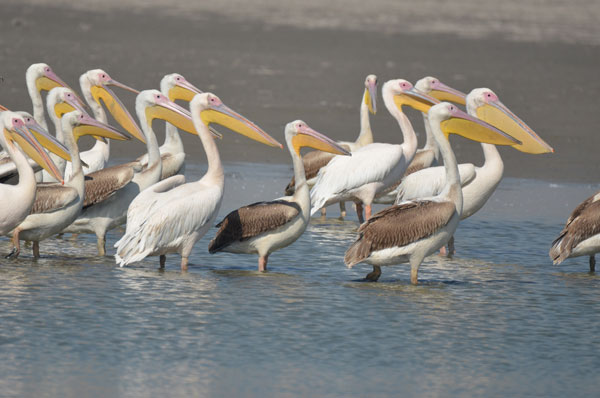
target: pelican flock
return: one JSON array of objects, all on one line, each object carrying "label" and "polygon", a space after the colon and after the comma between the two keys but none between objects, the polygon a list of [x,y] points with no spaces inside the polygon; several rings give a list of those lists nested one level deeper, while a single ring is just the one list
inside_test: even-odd
[{"label": "pelican flock", "polygon": [[[376,115],[378,80],[372,73],[365,78],[360,107],[360,132],[355,141],[335,141],[298,119],[285,125],[283,135],[292,160],[293,174],[283,197],[230,210],[217,224],[225,192],[225,170],[214,138],[229,139],[214,129],[216,124],[270,147],[284,147],[256,124],[224,104],[216,94],[203,92],[179,73],[167,73],[160,82],[160,90],[148,89],[140,91],[113,79],[104,69],[91,69],[79,75],[80,97],[45,63],[35,63],[26,70],[25,82],[32,105],[32,114],[0,106],[0,200],[0,233],[12,240],[11,258],[21,253],[20,240],[33,241],[33,258],[40,257],[40,242],[61,233],[95,234],[98,256],[106,256],[106,233],[123,225],[126,231],[115,244],[115,261],[120,267],[143,261],[147,256],[158,256],[160,269],[167,266],[167,255],[180,254],[179,269],[187,270],[197,242],[215,228],[207,249],[210,254],[221,252],[258,255],[258,272],[267,272],[269,255],[292,244],[306,231],[312,214],[338,202],[344,218],[346,200],[355,203],[360,226],[342,261],[350,268],[362,263],[373,267],[364,280],[375,282],[381,277],[381,267],[408,263],[412,285],[419,282],[418,272],[425,258],[448,245],[453,252],[453,236],[461,221],[482,209],[499,185],[505,169],[496,145],[508,146],[528,154],[550,153],[555,150],[499,99],[499,95],[488,88],[474,88],[467,95],[428,75],[413,85],[405,79],[390,79],[382,85],[381,94],[386,110],[398,124],[401,134],[390,143],[375,142],[370,118]],[[578,205],[550,249],[550,258],[557,264],[570,257],[589,256],[589,271],[595,272],[595,255],[600,249],[600,192]],[[194,182],[185,178],[186,148],[178,130],[197,136],[209,163],[206,173]],[[484,164],[458,163],[447,137],[452,133],[481,143]],[[110,164],[111,145],[132,137],[144,144],[145,153],[120,164]],[[405,113],[409,108],[422,114],[426,142],[419,150],[414,126]],[[137,94],[132,114],[111,87]],[[155,118],[165,122],[165,141],[160,147],[152,125]],[[78,138],[88,135],[96,140],[91,148],[79,152]],[[373,204],[388,206],[373,214]],[[108,113],[120,128],[109,126]],[[301,148],[315,149],[302,156]],[[42,92],[48,92],[45,107]]]}]

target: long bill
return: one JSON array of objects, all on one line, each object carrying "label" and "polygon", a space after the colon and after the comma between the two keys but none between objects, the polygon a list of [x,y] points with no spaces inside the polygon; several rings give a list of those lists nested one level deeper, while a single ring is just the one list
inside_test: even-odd
[{"label": "long bill", "polygon": [[69,89],[73,92],[75,96],[77,101],[85,108],[85,104],[81,98],[76,94],[74,90],[59,77],[48,67],[44,71],[44,75],[39,77],[36,81],[36,87],[38,91],[43,91],[41,90],[49,91],[53,88],[58,87],[64,87]]},{"label": "long bill", "polygon": [[314,130],[305,124],[303,123],[292,140],[292,144],[296,153],[300,156],[300,151],[302,147],[310,147],[314,149],[331,153],[338,155],[344,155],[351,156],[351,153],[326,136]]},{"label": "long bill", "polygon": [[478,117],[483,120],[514,137],[522,142],[512,147],[524,153],[538,154],[554,152],[553,148],[537,135],[530,127],[499,101],[493,101],[478,107],[476,111]]},{"label": "long bill", "polygon": [[413,87],[411,89],[404,92],[400,94],[394,95],[394,101],[397,107],[400,109],[405,105],[422,112],[427,113],[432,106],[439,103],[437,99],[426,94],[421,93]]},{"label": "long bill", "polygon": [[371,81],[368,86],[365,90],[364,99],[365,103],[372,114],[376,114],[377,109],[376,107],[377,89],[377,85],[375,81]]},{"label": "long bill", "polygon": [[[58,181],[64,182],[63,177],[57,167],[28,128],[23,125],[21,126],[15,126],[10,130],[5,129],[4,132],[6,137],[18,144],[25,153]],[[54,138],[49,135],[47,135],[49,141]],[[62,145],[57,141],[57,145]]]},{"label": "long bill", "polygon": [[[177,100],[181,100],[189,102],[193,99],[195,95],[204,93],[201,90],[186,80],[182,79],[177,82],[176,85],[169,90],[168,95],[169,99],[173,102]],[[209,131],[215,138],[222,139],[223,135],[212,127],[209,125]],[[193,127],[193,122],[191,127],[186,124],[186,128],[183,128],[184,131],[197,135],[197,133]],[[191,120],[191,115],[186,109],[186,111],[190,116],[190,122]],[[193,129],[193,132],[189,131]]]},{"label": "long bill", "polygon": [[117,140],[130,140],[129,136],[117,130],[111,126],[96,120],[86,113],[80,113],[78,119],[77,125],[73,129],[73,134],[76,140],[82,136],[86,135],[97,136]]},{"label": "long bill", "polygon": [[35,138],[38,143],[51,152],[60,157],[68,161],[71,161],[71,156],[67,148],[59,141],[53,136],[48,133],[42,126],[37,123],[33,117],[24,118],[25,122],[25,126]]},{"label": "long bill", "polygon": [[466,94],[460,91],[446,85],[438,80],[437,79],[429,93],[429,95],[435,98],[440,101],[446,101],[451,102],[462,105],[466,105]]},{"label": "long bill", "polygon": [[219,101],[219,104],[211,105],[209,109],[202,110],[200,116],[204,124],[208,126],[212,123],[215,123],[230,129],[242,135],[266,145],[283,148],[282,144],[280,143],[251,121],[231,109]]},{"label": "long bill", "polygon": [[440,127],[442,131],[448,137],[449,134],[455,134],[460,135],[471,140],[486,143],[497,145],[511,145],[520,144],[520,141],[480,119],[473,117],[462,111],[455,106],[452,106],[452,112],[450,118],[441,122]]},{"label": "long bill", "polygon": [[[143,132],[135,121],[135,120],[114,92],[104,85],[93,85],[90,90],[95,101],[100,104],[100,100],[102,100],[113,117],[126,131],[139,140],[144,143],[146,142]],[[110,84],[138,93],[137,90],[131,88],[123,84],[117,82],[111,79]]]}]

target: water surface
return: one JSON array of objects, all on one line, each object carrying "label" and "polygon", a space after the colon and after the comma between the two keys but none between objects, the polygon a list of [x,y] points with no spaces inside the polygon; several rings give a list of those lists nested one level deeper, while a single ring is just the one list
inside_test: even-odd
[{"label": "water surface", "polygon": [[[17,261],[2,260],[0,275],[0,396],[14,397],[197,396],[293,397],[390,396],[505,396],[583,397],[597,394],[600,383],[597,372],[600,365],[598,293],[600,276],[588,273],[587,258],[567,260],[562,266],[552,266],[546,252],[573,207],[599,187],[579,184],[551,184],[535,180],[505,179],[481,213],[461,224],[456,235],[457,255],[451,260],[432,255],[421,266],[419,286],[410,286],[408,266],[385,267],[379,283],[366,283],[361,280],[369,269],[361,264],[350,270],[343,265],[343,253],[355,238],[356,218],[352,214],[346,222],[337,220],[335,206],[329,208],[332,218],[314,218],[303,236],[295,244],[270,256],[270,273],[258,274],[256,256],[208,253],[206,247],[216,230],[212,229],[195,247],[189,272],[180,273],[178,256],[169,256],[166,271],[158,271],[158,258],[149,258],[128,268],[117,268],[112,257],[96,258],[93,236],[53,238],[40,245],[44,258],[34,261],[28,248]],[[226,163],[226,195],[220,216],[241,205],[278,196],[291,173],[288,165],[255,165]],[[200,175],[206,166],[191,164],[186,169],[191,178]],[[109,253],[122,232],[116,229],[108,236]],[[2,239],[0,251],[8,251],[8,240]]]}]

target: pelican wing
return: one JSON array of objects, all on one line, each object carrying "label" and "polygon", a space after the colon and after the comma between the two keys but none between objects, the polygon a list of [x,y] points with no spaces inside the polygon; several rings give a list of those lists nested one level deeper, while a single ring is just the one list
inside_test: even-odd
[{"label": "pelican wing", "polygon": [[419,150],[415,155],[404,174],[403,177],[405,177],[418,171],[431,166],[435,158],[433,150],[429,149],[425,149],[423,150]]},{"label": "pelican wing", "polygon": [[65,207],[74,201],[77,200],[79,196],[77,190],[74,188],[54,183],[48,183],[44,184],[38,184],[36,188],[36,197],[30,214],[50,213]]},{"label": "pelican wing", "polygon": [[133,179],[134,175],[136,162],[131,162],[102,169],[85,176],[85,195],[83,207],[84,209],[95,204],[102,202],[129,183]]},{"label": "pelican wing", "polygon": [[294,202],[283,200],[277,200],[268,202],[260,202],[242,207],[228,214],[217,226],[219,229],[215,237],[209,244],[209,253],[217,252],[234,242],[246,240],[254,237],[266,232],[274,230],[288,223],[300,214],[300,207]]},{"label": "pelican wing", "polygon": [[430,236],[448,223],[456,211],[455,205],[449,201],[428,201],[413,201],[391,206],[377,213],[370,219],[361,225],[358,231],[359,237],[346,252],[344,261],[350,267],[368,258],[372,252],[389,248],[404,246]]},{"label": "pelican wing", "polygon": [[115,244],[118,252],[115,256],[117,263],[121,266],[141,260],[149,255],[166,253],[175,250],[186,242],[192,234],[196,233],[213,220],[220,205],[223,191],[219,186],[209,185],[200,186],[189,184],[183,184],[183,176],[178,175],[158,183],[141,192],[134,200],[128,210],[126,234]]},{"label": "pelican wing", "polygon": [[[316,177],[321,169],[327,165],[336,155],[328,152],[320,151],[315,150],[307,153],[302,157],[303,164],[307,181],[311,179]],[[285,189],[285,195],[291,195],[294,193],[295,183],[295,177],[292,177],[291,181]]]},{"label": "pelican wing", "polygon": [[381,181],[402,161],[406,162],[402,146],[389,144],[373,143],[359,149],[350,156],[337,156],[332,159],[327,166],[319,172],[316,183],[311,190],[312,215],[328,201],[366,184]]},{"label": "pelican wing", "polygon": [[600,233],[600,192],[587,199],[574,209],[560,235],[553,243],[549,254],[555,265],[559,264],[570,256],[573,249],[581,242],[595,235]]},{"label": "pelican wing", "polygon": [[[441,193],[446,181],[445,166],[438,166],[436,167],[431,167],[420,170],[409,175],[404,178],[398,187],[398,191],[395,203],[400,203],[407,200],[437,196]],[[465,186],[475,178],[476,173],[476,169],[474,165],[470,163],[458,165],[461,184],[461,186]]]}]

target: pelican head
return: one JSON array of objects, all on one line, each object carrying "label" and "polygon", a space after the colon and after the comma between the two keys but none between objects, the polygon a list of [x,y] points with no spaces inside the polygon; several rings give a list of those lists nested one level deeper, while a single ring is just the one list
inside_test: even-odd
[{"label": "pelican head", "polygon": [[[71,161],[71,156],[66,147],[62,143],[52,136],[36,121],[32,115],[27,112],[19,111],[18,114],[22,117],[26,127],[33,135],[38,143],[56,155],[68,161]],[[62,87],[58,87],[51,90],[56,90],[63,89]]]},{"label": "pelican head", "polygon": [[26,80],[29,82],[33,82],[38,92],[44,91],[50,91],[52,88],[61,86],[64,87],[69,87],[65,82],[56,75],[49,65],[42,63],[37,63],[29,66],[26,72]]},{"label": "pelican head", "polygon": [[93,118],[86,113],[79,110],[77,110],[64,114],[61,121],[64,132],[70,131],[75,139],[76,140],[82,136],[86,135],[97,136],[119,140],[128,140],[130,137],[112,127]]},{"label": "pelican head", "polygon": [[287,124],[285,128],[285,134],[286,142],[293,148],[297,155],[300,155],[301,148],[308,147],[338,155],[352,155],[333,140],[309,127],[303,120],[297,120]]},{"label": "pelican head", "polygon": [[432,106],[428,113],[429,120],[432,125],[439,124],[441,130],[447,137],[451,134],[456,134],[475,141],[488,143],[498,145],[512,145],[519,144],[521,142],[482,120],[472,116],[459,109],[457,106],[448,102],[442,102],[442,103]]},{"label": "pelican head", "polygon": [[173,102],[165,95],[159,91],[154,89],[141,91],[136,98],[136,110],[140,119],[145,118],[148,127],[150,128],[154,119],[159,119],[164,120],[189,133],[197,135],[190,112]]},{"label": "pelican head", "polygon": [[[86,72],[80,76],[80,84],[84,92],[88,91],[92,94],[92,99],[100,106],[101,100],[105,103],[107,108],[116,121],[127,131],[142,142],[146,142],[142,131],[126,108],[117,96],[108,86],[118,87],[134,93],[139,94],[139,91],[115,80],[106,72],[101,69],[94,69]],[[88,101],[92,100],[88,97]]]},{"label": "pelican head", "polygon": [[[0,122],[3,128],[3,132],[0,136],[0,140],[3,146],[18,144],[21,149],[31,158],[42,167],[57,180],[63,182],[63,178],[61,173],[29,129],[27,127],[24,118],[16,112],[6,111],[0,114]],[[63,145],[50,135],[40,126],[39,134],[44,136],[45,140],[49,142],[53,141],[55,146],[61,147],[66,151]]]},{"label": "pelican head", "polygon": [[426,94],[424,94],[415,89],[411,83],[403,79],[394,79],[386,82],[382,89],[382,93],[387,106],[388,106],[389,98],[391,97],[397,108],[402,112],[402,106],[406,105],[411,107],[416,110],[423,112],[427,112],[432,105],[439,103],[438,100]]},{"label": "pelican head", "polygon": [[440,101],[447,101],[456,103],[461,105],[465,105],[466,95],[460,91],[446,85],[436,78],[434,77],[428,76],[421,79],[415,84],[415,88],[420,92],[431,96]]},{"label": "pelican head", "polygon": [[[221,125],[247,137],[267,145],[272,146],[283,147],[280,143],[251,121],[228,107],[214,94],[210,93],[203,93],[196,95],[190,104],[190,108],[195,125],[199,121],[208,127],[212,122]],[[199,116],[200,120],[196,120]]]},{"label": "pelican head", "polygon": [[371,74],[366,77],[365,81],[365,85],[364,102],[367,106],[369,110],[372,114],[376,114],[376,109],[377,87],[378,81],[376,75]]},{"label": "pelican head", "polygon": [[190,102],[196,94],[202,93],[203,92],[189,82],[181,75],[177,73],[173,73],[164,76],[160,83],[160,91],[167,96],[171,101],[182,100]]},{"label": "pelican head", "polygon": [[527,153],[537,154],[554,152],[553,148],[542,139],[523,121],[501,102],[496,94],[490,88],[478,88],[471,91],[466,98],[466,105],[470,113],[475,114],[481,119],[521,141],[521,143],[512,147],[518,150]]},{"label": "pelican head", "polygon": [[71,89],[63,87],[56,87],[49,91],[47,102],[48,110],[49,114],[53,113],[60,118],[66,113],[78,110],[85,112],[83,104],[79,101],[77,96]]}]

